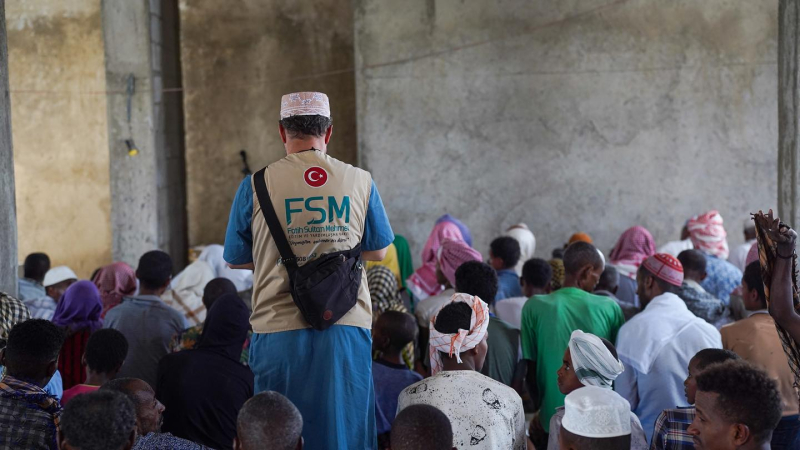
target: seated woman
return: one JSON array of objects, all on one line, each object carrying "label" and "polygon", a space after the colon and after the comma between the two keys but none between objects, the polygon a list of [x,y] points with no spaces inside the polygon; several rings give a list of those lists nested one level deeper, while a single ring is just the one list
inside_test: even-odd
[{"label": "seated woman", "polygon": [[[238,412],[254,392],[254,376],[249,367],[241,364],[240,359],[243,344],[249,331],[249,310],[243,301],[235,294],[226,294],[215,301],[208,312],[200,339],[195,348],[167,355],[159,362],[156,390],[156,396],[166,407],[163,418],[163,431],[217,449],[231,449],[236,432],[236,421]],[[209,423],[216,425],[210,428]]]},{"label": "seated woman", "polygon": [[103,309],[99,291],[91,281],[83,280],[71,285],[65,292],[58,304],[52,320],[54,324],[65,329],[67,336],[59,356],[58,367],[63,380],[63,386],[65,390],[84,382],[86,377],[85,368],[83,357],[90,335],[102,327],[103,323],[101,316]]}]

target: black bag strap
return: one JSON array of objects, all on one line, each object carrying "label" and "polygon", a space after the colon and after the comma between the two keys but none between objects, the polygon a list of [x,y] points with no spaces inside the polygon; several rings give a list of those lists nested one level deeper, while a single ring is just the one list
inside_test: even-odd
[{"label": "black bag strap", "polygon": [[262,213],[266,221],[281,256],[281,261],[285,266],[294,268],[297,264],[296,256],[294,254],[287,239],[270,198],[265,181],[266,166],[253,175],[255,189]]}]

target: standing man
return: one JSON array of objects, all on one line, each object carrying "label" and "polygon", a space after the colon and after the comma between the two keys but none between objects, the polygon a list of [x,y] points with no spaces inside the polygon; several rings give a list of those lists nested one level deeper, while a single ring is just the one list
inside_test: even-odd
[{"label": "standing man", "polygon": [[[241,183],[233,203],[225,241],[224,258],[233,268],[254,270],[253,312],[250,319],[254,333],[250,349],[250,365],[255,377],[255,392],[276,391],[288,397],[299,409],[307,426],[303,435],[308,449],[373,449],[376,445],[374,393],[371,370],[371,304],[366,276],[363,268],[356,304],[333,326],[323,331],[311,329],[292,299],[287,269],[279,262],[280,254],[263,215],[252,178],[248,176]],[[339,161],[326,154],[332,131],[329,101],[324,93],[302,92],[282,96],[279,131],[288,156],[268,166],[263,174],[271,202],[299,265],[328,253],[351,249],[360,243],[363,261],[381,261],[394,237],[378,191],[369,173]]]},{"label": "standing man", "polygon": [[540,407],[539,418],[544,431],[548,431],[550,420],[557,408],[563,406],[565,395],[558,390],[557,373],[563,362],[564,349],[568,347],[572,332],[579,329],[613,342],[624,321],[622,310],[616,302],[610,298],[592,294],[604,269],[603,259],[594,245],[584,242],[576,242],[568,246],[564,254],[565,279],[563,287],[549,294],[532,297],[523,307],[521,321],[521,339],[523,355],[527,363],[527,385],[535,404]]},{"label": "standing man", "polygon": [[721,347],[720,334],[714,326],[695,316],[677,294],[681,288],[684,277],[683,269],[680,261],[668,254],[656,254],[646,259],[639,268],[637,277],[638,295],[644,309],[620,328],[616,348],[626,370],[616,379],[615,389],[629,402],[633,412],[638,416],[650,442],[656,419],[663,410],[673,408],[684,403],[684,381],[690,361],[701,349]]}]

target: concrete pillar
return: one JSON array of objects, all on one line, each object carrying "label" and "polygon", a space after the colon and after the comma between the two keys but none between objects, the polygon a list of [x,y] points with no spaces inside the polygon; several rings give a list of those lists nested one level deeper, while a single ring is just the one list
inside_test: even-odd
[{"label": "concrete pillar", "polygon": [[778,213],[785,222],[796,228],[800,225],[800,216],[798,184],[800,180],[800,121],[800,77],[798,76],[800,43],[800,0],[779,0],[778,75],[778,127],[779,135],[778,158]]},{"label": "concrete pillar", "polygon": [[0,0],[0,93],[0,147],[0,200],[0,249],[0,291],[16,296],[17,292],[17,272],[18,268],[15,190],[10,108],[9,89],[7,38],[5,20],[5,0]]},{"label": "concrete pillar", "polygon": [[185,194],[182,129],[182,98],[179,92],[163,93],[165,74],[169,79],[171,88],[180,87],[180,66],[177,51],[177,1],[135,0],[130,1],[102,0],[102,13],[107,89],[115,93],[108,96],[107,112],[109,132],[112,240],[114,260],[124,261],[135,267],[139,257],[146,251],[160,249],[172,254],[177,269],[184,265],[187,257]]}]

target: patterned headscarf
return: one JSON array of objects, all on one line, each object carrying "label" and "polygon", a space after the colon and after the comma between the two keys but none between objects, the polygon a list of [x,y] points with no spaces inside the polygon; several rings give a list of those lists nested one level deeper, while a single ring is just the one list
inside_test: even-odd
[{"label": "patterned headscarf", "polygon": [[432,317],[430,325],[430,333],[429,346],[432,375],[435,375],[442,370],[443,365],[440,352],[447,353],[451,358],[455,355],[457,362],[461,363],[460,353],[473,349],[483,340],[487,332],[489,321],[489,312],[488,305],[478,297],[456,292],[451,298],[450,303],[459,302],[468,304],[472,310],[469,330],[460,329],[454,334],[447,334],[439,332],[435,327],[436,315]]},{"label": "patterned headscarf", "polygon": [[442,291],[443,287],[438,282],[436,276],[436,262],[439,249],[445,240],[464,241],[463,236],[461,231],[455,223],[448,221],[443,221],[435,225],[423,249],[422,257],[423,265],[415,271],[407,281],[407,287],[417,300],[423,300]]},{"label": "patterned headscarf", "polygon": [[552,270],[551,287],[553,291],[560,289],[563,285],[565,278],[565,268],[562,259],[552,259],[548,261],[548,262]]},{"label": "patterned headscarf", "polygon": [[439,268],[449,282],[451,286],[455,286],[455,274],[457,269],[466,262],[473,261],[482,261],[482,255],[476,250],[472,248],[464,241],[459,241],[445,240],[439,250],[438,261]]},{"label": "patterned headscarf", "polygon": [[634,226],[625,231],[620,237],[610,254],[610,261],[612,265],[628,265],[638,268],[645,259],[656,253],[656,248],[654,240],[650,232],[642,226]]},{"label": "patterned headscarf", "polygon": [[536,239],[534,235],[530,230],[527,225],[523,223],[515,224],[505,232],[503,235],[511,237],[518,241],[520,248],[520,258],[515,268],[515,270],[519,276],[521,276],[524,263],[533,257],[536,249]]},{"label": "patterned headscarf", "polygon": [[4,347],[10,331],[16,324],[30,319],[31,317],[29,310],[23,302],[3,292],[0,292],[0,340],[2,344],[0,348]]},{"label": "patterned headscarf", "polygon": [[381,265],[372,267],[367,270],[367,279],[371,300],[373,305],[373,309],[378,315],[388,310],[400,310],[398,307],[404,308],[398,292],[398,287],[396,279],[391,270],[384,266]]},{"label": "patterned headscarf", "polygon": [[[408,312],[399,294],[397,280],[389,269],[384,266],[377,266],[370,268],[367,272],[367,280],[373,307],[373,324],[383,312],[391,310],[406,313]],[[409,368],[413,369],[415,357],[414,342],[412,341],[403,349],[402,354],[403,360]],[[380,355],[376,354],[376,358]]]},{"label": "patterned headscarf", "polygon": [[613,381],[624,371],[624,366],[608,349],[599,337],[576,329],[572,334],[569,343],[569,348],[574,372],[582,384],[596,386],[611,389]]},{"label": "patterned headscarf", "polygon": [[102,317],[112,308],[116,306],[121,302],[123,297],[133,295],[136,290],[136,276],[134,271],[130,266],[123,262],[116,262],[100,269],[92,280],[98,288],[103,305]]},{"label": "patterned headscarf", "polygon": [[691,240],[695,248],[704,252],[724,260],[728,258],[729,252],[728,244],[726,239],[727,235],[725,228],[723,226],[723,219],[715,209],[702,215],[690,219],[687,225]]}]

